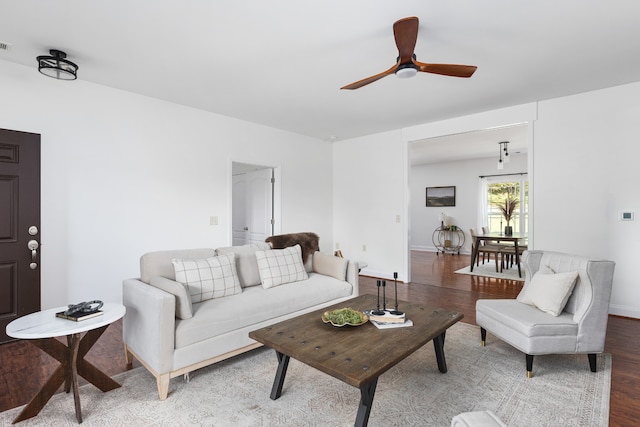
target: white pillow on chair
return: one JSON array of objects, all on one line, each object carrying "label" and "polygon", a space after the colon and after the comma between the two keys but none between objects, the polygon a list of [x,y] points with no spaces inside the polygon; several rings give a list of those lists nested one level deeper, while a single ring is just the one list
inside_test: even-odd
[{"label": "white pillow on chair", "polygon": [[534,306],[541,310],[554,316],[559,316],[562,312],[574,288],[578,275],[577,271],[561,273],[554,273],[552,269],[547,266],[542,266],[538,272],[534,275],[526,287],[518,297],[518,301],[522,303]]}]

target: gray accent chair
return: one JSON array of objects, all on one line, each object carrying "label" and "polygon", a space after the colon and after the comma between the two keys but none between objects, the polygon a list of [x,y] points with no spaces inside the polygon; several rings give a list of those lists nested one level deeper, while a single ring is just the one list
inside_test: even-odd
[{"label": "gray accent chair", "polygon": [[[476,303],[476,322],[481,328],[482,345],[485,345],[487,331],[526,354],[526,368],[528,377],[532,377],[533,355],[558,354],[587,354],[591,371],[596,373],[596,354],[604,351],[610,299],[615,262],[549,251],[524,251],[522,261],[526,276],[523,288],[517,299],[479,299]],[[557,317],[542,311],[536,307],[520,302],[534,275],[543,266],[548,266],[556,273],[572,272],[577,271],[578,275],[573,291],[562,312]]]}]

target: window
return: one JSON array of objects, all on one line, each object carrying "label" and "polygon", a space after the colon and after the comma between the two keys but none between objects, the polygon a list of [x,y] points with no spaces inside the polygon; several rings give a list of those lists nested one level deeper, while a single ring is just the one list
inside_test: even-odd
[{"label": "window", "polygon": [[483,177],[481,188],[482,224],[486,224],[489,228],[491,232],[503,232],[507,222],[501,211],[500,207],[505,205],[506,200],[516,200],[517,204],[513,212],[509,225],[513,227],[513,232],[518,233],[528,233],[528,181],[526,173],[521,175],[511,175],[488,177]]}]

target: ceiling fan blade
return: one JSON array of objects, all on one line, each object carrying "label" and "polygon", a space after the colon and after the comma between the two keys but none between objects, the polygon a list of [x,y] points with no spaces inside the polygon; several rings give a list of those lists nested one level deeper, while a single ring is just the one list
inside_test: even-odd
[{"label": "ceiling fan blade", "polygon": [[476,66],[465,65],[449,64],[431,64],[423,63],[413,60],[414,64],[417,65],[420,72],[424,72],[450,76],[468,78],[473,75],[477,68]]},{"label": "ceiling fan blade", "polygon": [[350,84],[345,86],[341,87],[341,89],[346,89],[350,90],[357,89],[364,86],[374,82],[390,74],[394,74],[397,69],[398,63],[389,69],[381,73],[366,78]]},{"label": "ceiling fan blade", "polygon": [[394,35],[399,54],[399,63],[402,64],[410,62],[414,53],[414,51],[417,39],[419,25],[419,21],[417,17],[408,17],[396,21],[393,26]]}]

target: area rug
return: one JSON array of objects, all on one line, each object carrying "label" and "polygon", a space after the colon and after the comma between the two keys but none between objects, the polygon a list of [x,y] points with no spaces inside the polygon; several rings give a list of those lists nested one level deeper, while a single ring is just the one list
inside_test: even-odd
[{"label": "area rug", "polygon": [[[479,327],[457,322],[446,334],[445,350],[448,373],[438,372],[433,346],[428,344],[384,374],[379,379],[368,426],[449,426],[454,415],[466,411],[491,410],[509,426],[608,426],[611,362],[610,354],[598,355],[598,373],[590,372],[586,355],[536,356],[534,363],[534,378],[526,379],[524,355],[489,334],[486,347],[480,346]],[[273,350],[262,348],[192,373],[189,384],[181,378],[171,379],[168,400],[158,400],[155,378],[141,367],[115,376],[123,387],[104,394],[91,385],[81,387],[80,395],[85,426],[353,426],[360,395],[358,390],[291,358],[281,397],[273,402],[269,397],[278,361]],[[18,426],[76,426],[72,394],[61,393],[54,396],[37,417],[23,422]],[[0,425],[9,426],[21,407],[0,413]],[[399,330],[388,330],[384,333],[397,333]]]},{"label": "area rug", "polygon": [[474,266],[474,270],[472,273],[469,266],[455,271],[455,273],[475,276],[479,276],[513,280],[525,282],[525,274],[522,270],[522,277],[518,277],[518,270],[516,266],[508,269],[505,269],[501,272],[496,272],[494,262],[485,262],[485,264],[481,264],[477,266]]}]

